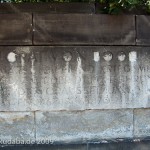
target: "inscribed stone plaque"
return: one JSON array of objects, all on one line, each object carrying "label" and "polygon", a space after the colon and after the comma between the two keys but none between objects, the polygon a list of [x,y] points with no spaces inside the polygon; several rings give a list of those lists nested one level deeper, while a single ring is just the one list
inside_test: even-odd
[{"label": "inscribed stone plaque", "polygon": [[145,108],[150,107],[150,54],[149,47],[115,47],[113,46],[99,47],[45,47],[38,46],[40,47],[0,47],[0,109],[3,110],[59,110],[66,109],[70,110],[99,109],[108,109],[131,108]]}]

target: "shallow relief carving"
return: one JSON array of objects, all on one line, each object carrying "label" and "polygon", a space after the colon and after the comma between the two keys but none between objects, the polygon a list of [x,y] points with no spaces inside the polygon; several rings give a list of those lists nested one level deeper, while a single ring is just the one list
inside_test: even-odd
[{"label": "shallow relief carving", "polygon": [[135,108],[150,107],[150,94],[150,53],[147,47],[143,49],[139,47],[115,47],[110,47],[5,47],[4,51],[2,46],[0,49],[1,68],[0,71],[0,96],[1,110],[59,110],[70,109],[68,110],[99,109]]}]

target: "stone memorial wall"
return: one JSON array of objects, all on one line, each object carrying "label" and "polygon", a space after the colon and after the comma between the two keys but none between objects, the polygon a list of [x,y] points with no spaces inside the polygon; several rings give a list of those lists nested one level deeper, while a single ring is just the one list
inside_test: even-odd
[{"label": "stone memorial wall", "polygon": [[0,94],[0,107],[2,111],[34,111],[39,110],[43,111],[56,110],[75,110],[98,109],[111,109],[134,108],[146,108],[150,107],[150,70],[150,57],[149,48],[144,48],[144,52],[142,47],[135,47],[131,46],[127,47],[115,46],[93,46],[83,47],[69,46],[57,47],[45,46],[31,47],[27,46],[23,47],[17,46],[19,47],[6,46],[8,47],[0,47],[0,57],[1,61],[0,66],[1,69],[0,76],[1,89]]},{"label": "stone memorial wall", "polygon": [[[56,4],[50,7],[51,9],[46,8],[50,13],[37,12],[38,7],[34,13],[18,5],[12,9],[3,10],[6,6],[0,6],[1,10],[0,17],[0,140],[1,144],[16,144],[15,141],[43,144],[52,143],[72,143],[107,142],[110,140],[122,141],[128,139],[135,141],[147,138],[150,136],[150,60],[150,36],[149,25],[150,20],[149,16],[135,15],[110,16],[110,15],[95,14],[95,10],[93,5],[87,4],[81,12],[76,13],[78,5],[74,5],[75,8],[71,11],[67,5],[65,9],[58,11],[60,6]],[[23,13],[17,13],[20,8]]]}]

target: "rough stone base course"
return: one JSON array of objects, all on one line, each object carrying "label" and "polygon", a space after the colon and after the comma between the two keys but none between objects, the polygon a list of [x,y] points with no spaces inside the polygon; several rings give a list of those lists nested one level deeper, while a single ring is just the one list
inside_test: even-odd
[{"label": "rough stone base course", "polygon": [[36,112],[0,112],[0,144],[22,144],[20,143],[15,143],[18,139],[18,141],[25,141],[30,142],[25,144],[43,144],[66,143],[80,143],[78,142],[86,143],[92,141],[97,141],[101,142],[108,141],[111,139],[126,139],[131,138],[129,139],[137,138],[141,139],[149,135],[149,130],[150,130],[148,117],[150,113],[150,109],[135,109],[134,111],[131,109],[125,109],[121,110],[93,110],[77,111],[43,112],[38,111]]}]

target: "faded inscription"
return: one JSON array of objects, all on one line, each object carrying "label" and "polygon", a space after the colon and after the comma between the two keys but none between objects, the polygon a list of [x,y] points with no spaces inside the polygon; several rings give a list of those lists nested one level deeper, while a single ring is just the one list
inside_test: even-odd
[{"label": "faded inscription", "polygon": [[1,110],[36,110],[79,109],[104,109],[127,108],[132,108],[149,107],[150,105],[150,53],[147,47],[143,51],[139,48],[133,47],[125,47],[125,52],[122,47],[78,47],[80,48],[72,47],[16,47],[7,47],[6,49],[0,51],[0,60],[1,58],[0,67],[0,96]]}]

